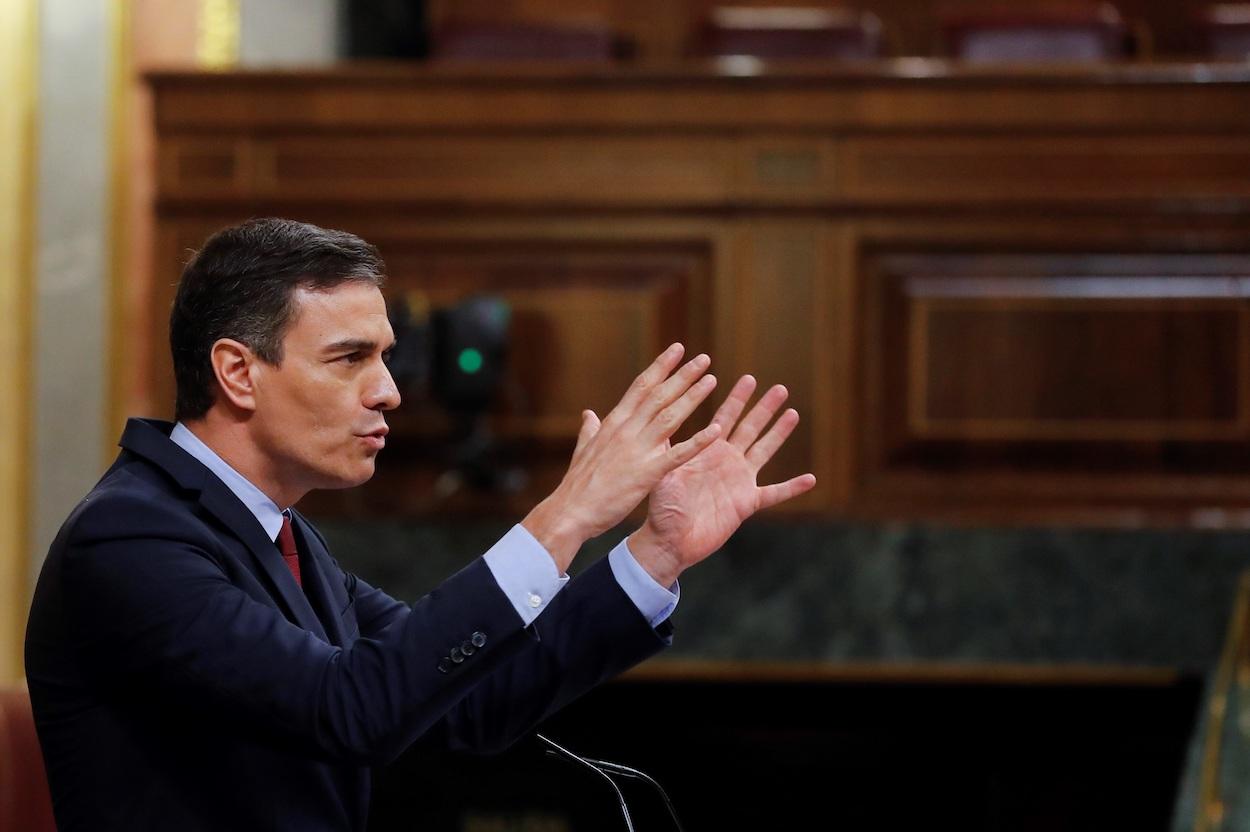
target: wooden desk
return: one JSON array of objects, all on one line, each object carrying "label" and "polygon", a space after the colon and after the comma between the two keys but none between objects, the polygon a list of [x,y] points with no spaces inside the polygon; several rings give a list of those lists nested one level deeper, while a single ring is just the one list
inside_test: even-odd
[{"label": "wooden desk", "polygon": [[[499,434],[518,445],[533,476],[526,492],[487,503],[503,512],[521,510],[557,478],[582,406],[605,410],[648,358],[674,337],[711,354],[723,381],[747,371],[788,385],[804,422],[766,473],[775,478],[813,469],[820,485],[789,511],[978,522],[1061,522],[1250,525],[1250,222],[1250,70],[1243,66],[1150,65],[1061,70],[972,70],[918,58],[842,70],[738,63],[623,69],[353,67],[309,73],[153,74],[158,150],[157,243],[150,326],[159,345],[179,263],[215,227],[250,215],[282,214],[351,230],[378,244],[390,267],[392,300],[421,289],[435,304],[481,290],[503,294],[515,308],[514,392],[496,416]],[[352,511],[418,512],[435,471],[420,460],[446,420],[420,405],[395,419],[397,446],[371,487],[323,506]],[[172,400],[168,359],[155,353],[146,372],[156,401]]]}]

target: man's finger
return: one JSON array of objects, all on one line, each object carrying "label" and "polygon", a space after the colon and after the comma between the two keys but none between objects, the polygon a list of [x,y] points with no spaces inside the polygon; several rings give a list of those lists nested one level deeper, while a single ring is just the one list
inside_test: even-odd
[{"label": "man's finger", "polygon": [[674,343],[663,352],[641,373],[637,376],[620,401],[605,418],[615,423],[631,415],[654,387],[664,381],[678,364],[684,352],[684,346],[680,343]]},{"label": "man's finger", "polygon": [[799,414],[793,409],[787,409],[760,439],[752,445],[745,455],[748,462],[758,471],[767,463],[791,434],[799,422]]},{"label": "man's finger", "polygon": [[707,354],[699,354],[689,361],[670,377],[651,391],[636,409],[636,413],[646,419],[650,419],[663,408],[672,404],[695,383],[699,381],[710,365],[711,359]]},{"label": "man's finger", "polygon": [[757,510],[764,510],[811,490],[817,481],[813,474],[807,473],[783,482],[759,488]]},{"label": "man's finger", "polygon": [[722,428],[714,423],[709,425],[689,438],[671,447],[662,457],[663,473],[676,469],[696,456],[718,438],[722,433]]},{"label": "man's finger", "polygon": [[679,399],[657,413],[646,426],[646,432],[642,435],[649,439],[659,440],[671,437],[697,407],[709,396],[716,385],[716,377],[709,374],[702,377],[685,391]]},{"label": "man's finger", "polygon": [[744,375],[736,383],[725,400],[718,409],[712,420],[713,423],[720,424],[725,432],[731,431],[744,409],[756,387],[756,381],[753,376]]},{"label": "man's finger", "polygon": [[582,412],[582,422],[574,452],[575,454],[582,449],[585,445],[598,431],[601,423],[594,411],[589,409]]},{"label": "man's finger", "polygon": [[782,385],[778,384],[770,388],[740,422],[728,441],[744,453],[754,443],[764,428],[771,420],[788,395],[788,390]]}]

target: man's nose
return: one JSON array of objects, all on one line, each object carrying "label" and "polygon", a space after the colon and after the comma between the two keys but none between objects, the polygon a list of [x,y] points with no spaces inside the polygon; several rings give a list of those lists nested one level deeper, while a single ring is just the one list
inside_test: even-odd
[{"label": "man's nose", "polygon": [[399,406],[401,399],[398,389],[387,367],[383,363],[367,394],[365,404],[369,409],[382,411],[393,410]]}]

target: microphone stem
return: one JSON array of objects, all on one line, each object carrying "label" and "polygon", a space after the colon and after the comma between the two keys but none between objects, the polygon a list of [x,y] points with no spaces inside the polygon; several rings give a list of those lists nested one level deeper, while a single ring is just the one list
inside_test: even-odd
[{"label": "microphone stem", "polygon": [[592,758],[586,758],[587,762],[600,768],[609,773],[613,773],[647,782],[657,791],[663,800],[675,827],[678,832],[685,832],[669,796],[657,780],[640,770],[620,764]]},{"label": "microphone stem", "polygon": [[625,825],[628,832],[634,832],[632,821],[624,795],[617,784],[605,771],[578,755],[564,748],[548,738],[540,734],[535,734],[536,738],[543,742],[560,755],[589,769],[605,780],[612,788],[617,796]]}]

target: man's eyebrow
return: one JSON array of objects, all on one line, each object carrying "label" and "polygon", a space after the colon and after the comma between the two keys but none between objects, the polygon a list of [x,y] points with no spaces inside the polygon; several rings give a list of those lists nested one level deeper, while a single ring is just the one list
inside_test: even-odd
[{"label": "man's eyebrow", "polygon": [[[325,352],[371,352],[377,349],[377,341],[370,339],[343,339],[327,345],[320,351]],[[391,339],[390,343],[382,348],[382,352],[394,350],[399,341]]]},{"label": "man's eyebrow", "polygon": [[[337,341],[325,346],[321,352],[325,353],[373,352],[378,346],[378,342],[370,339],[348,338]],[[385,349],[392,349],[396,343],[392,341]]]}]

